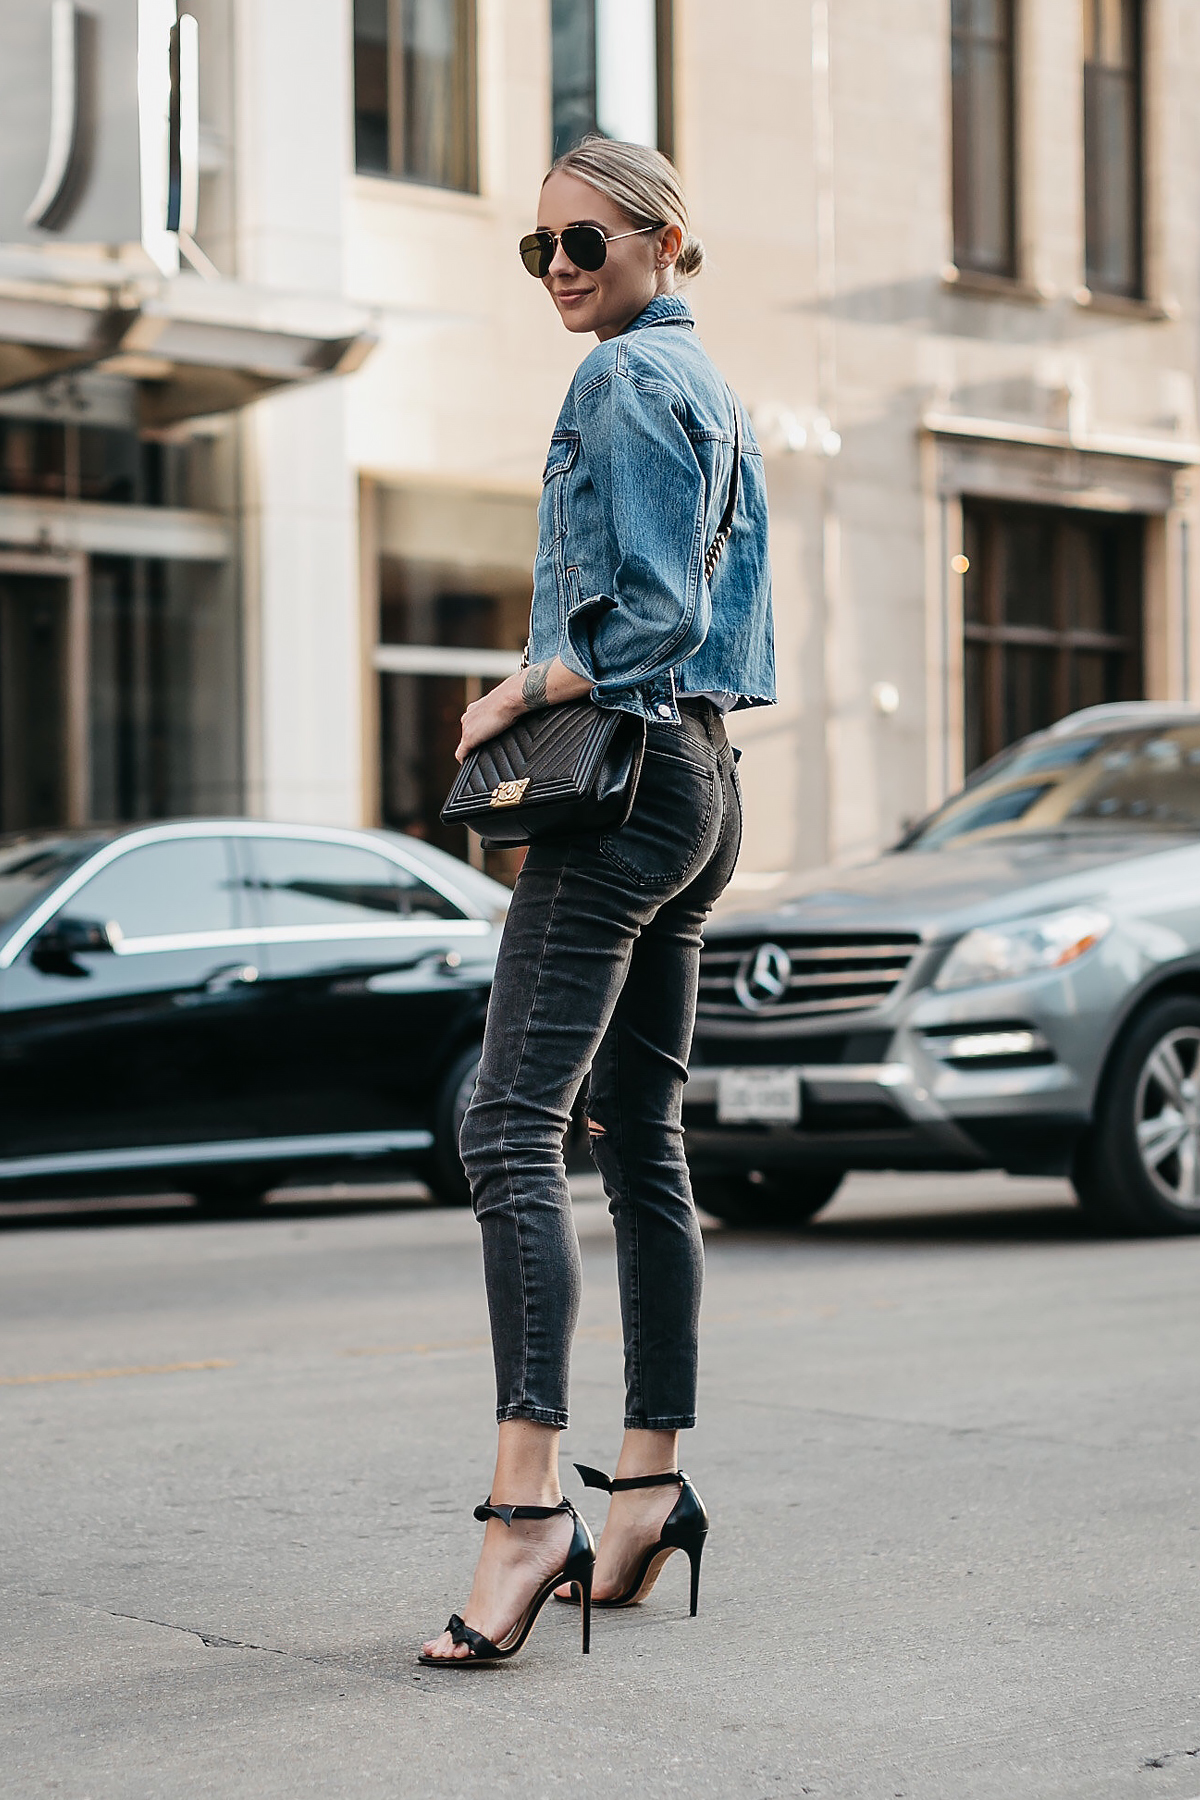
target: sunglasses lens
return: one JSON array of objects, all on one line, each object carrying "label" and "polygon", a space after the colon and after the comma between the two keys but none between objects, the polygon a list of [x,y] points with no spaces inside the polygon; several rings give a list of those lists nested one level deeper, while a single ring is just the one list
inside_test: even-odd
[{"label": "sunglasses lens", "polygon": [[592,226],[571,226],[564,230],[561,236],[563,250],[572,263],[583,271],[594,272],[600,269],[606,261],[607,248],[605,239],[600,230]]},{"label": "sunglasses lens", "polygon": [[536,232],[521,238],[519,245],[519,252],[522,262],[531,276],[541,279],[548,273],[554,255],[554,242],[549,232]]}]

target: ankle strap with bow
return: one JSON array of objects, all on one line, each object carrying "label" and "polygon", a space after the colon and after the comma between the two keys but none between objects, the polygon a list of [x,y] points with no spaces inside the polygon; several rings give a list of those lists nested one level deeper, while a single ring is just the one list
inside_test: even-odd
[{"label": "ankle strap with bow", "polygon": [[595,1488],[611,1493],[669,1485],[686,1485],[689,1479],[681,1470],[670,1471],[633,1478],[611,1478],[603,1472],[584,1465],[574,1464],[585,1487]]},{"label": "ankle strap with bow", "polygon": [[510,1528],[513,1520],[543,1520],[565,1513],[575,1517],[575,1510],[570,1501],[564,1497],[556,1506],[512,1505],[493,1505],[489,1494],[488,1500],[475,1508],[473,1515],[478,1522],[484,1522],[490,1518],[496,1518]]}]

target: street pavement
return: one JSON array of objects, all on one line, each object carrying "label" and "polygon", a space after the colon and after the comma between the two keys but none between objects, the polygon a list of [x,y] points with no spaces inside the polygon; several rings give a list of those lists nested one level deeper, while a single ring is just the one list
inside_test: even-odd
[{"label": "street pavement", "polygon": [[[1200,1794],[1198,1241],[1107,1242],[1088,1237],[1064,1185],[972,1177],[860,1177],[808,1231],[768,1236],[709,1229],[701,1427],[686,1440],[685,1461],[714,1514],[698,1619],[686,1617],[686,1562],[673,1559],[644,1609],[597,1617],[591,1657],[579,1656],[576,1615],[553,1606],[513,1665],[456,1675],[418,1668],[416,1644],[462,1602],[479,1533],[470,1512],[488,1486],[492,1395],[476,1225],[421,1201],[281,1200],[253,1222],[205,1223],[180,1204],[0,1215],[0,1792],[6,1800],[173,1800],[179,1796],[581,1800],[682,1795],[750,1800],[1189,1800]],[[576,1184],[587,1287],[563,1466],[566,1489],[599,1527],[603,1498],[578,1489],[570,1460],[611,1467],[619,1439],[621,1361],[609,1223],[593,1181]]]}]

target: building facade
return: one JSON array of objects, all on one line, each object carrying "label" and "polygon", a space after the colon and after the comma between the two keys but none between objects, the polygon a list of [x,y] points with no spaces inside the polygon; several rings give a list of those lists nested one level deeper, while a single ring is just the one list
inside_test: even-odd
[{"label": "building facade", "polygon": [[[0,826],[187,810],[390,824],[478,856],[437,819],[463,704],[517,664],[525,633],[542,459],[560,400],[585,345],[568,336],[515,255],[551,154],[591,127],[661,145],[677,157],[710,262],[689,293],[707,346],[751,409],[768,464],[780,691],[778,708],[735,717],[748,809],[740,882],[768,891],[782,872],[870,854],[1012,738],[1079,706],[1132,696],[1200,698],[1196,500],[1200,250],[1200,15],[1191,0],[794,0],[509,0],[191,0],[186,29],[172,0],[15,0],[31,96],[20,133],[0,128],[0,169],[22,206],[0,211],[0,685]],[[136,228],[49,191],[42,223],[25,216],[54,170],[48,58],[69,11],[101,95],[137,80],[119,54],[140,31],[143,68],[171,41],[165,99],[138,93],[142,136],[104,180],[139,196]],[[194,143],[186,130],[189,55],[199,95]]]}]

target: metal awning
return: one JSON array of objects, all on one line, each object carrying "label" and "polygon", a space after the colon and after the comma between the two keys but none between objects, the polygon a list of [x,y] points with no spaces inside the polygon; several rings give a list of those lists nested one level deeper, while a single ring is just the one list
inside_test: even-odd
[{"label": "metal awning", "polygon": [[69,372],[98,368],[132,377],[139,383],[141,425],[148,430],[163,429],[196,417],[235,410],[277,389],[353,371],[363,363],[377,340],[369,312],[332,298],[287,295],[223,280],[209,282],[186,274],[165,281],[121,260],[63,254],[56,257],[14,248],[0,250],[0,392],[10,392]]}]

